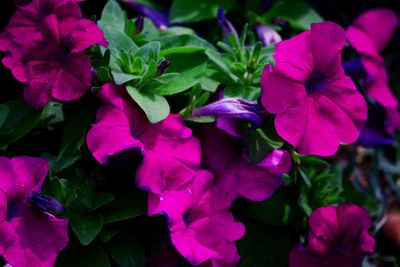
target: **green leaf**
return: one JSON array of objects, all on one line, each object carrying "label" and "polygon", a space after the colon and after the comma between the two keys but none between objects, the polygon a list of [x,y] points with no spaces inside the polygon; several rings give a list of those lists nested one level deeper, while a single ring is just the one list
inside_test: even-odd
[{"label": "green leaf", "polygon": [[74,195],[76,191],[76,185],[69,181],[65,179],[60,179],[55,177],[50,180],[51,186],[51,195],[52,195],[57,199],[65,206],[70,200]]},{"label": "green leaf", "polygon": [[104,192],[96,192],[93,197],[91,208],[92,211],[104,206],[114,201],[115,200],[115,196],[113,194]]},{"label": "green leaf", "polygon": [[137,89],[128,85],[126,88],[128,93],[131,97],[141,108],[145,113],[151,123],[156,123],[164,119],[169,115],[170,109],[169,105],[167,101],[164,97],[154,94],[148,92],[140,91]]},{"label": "green leaf", "polygon": [[290,198],[289,191],[285,187],[281,187],[271,198],[262,202],[252,202],[248,201],[244,207],[243,214],[248,217],[259,220],[265,223],[270,226],[274,226],[279,227],[283,225],[287,225],[293,216],[292,206],[290,202]]},{"label": "green leaf", "polygon": [[161,45],[160,43],[156,41],[152,41],[143,46],[138,49],[134,55],[136,57],[140,57],[145,61],[143,62],[148,62],[151,60],[155,60],[153,61],[157,62],[159,61]]},{"label": "green leaf", "polygon": [[240,79],[231,72],[228,65],[229,63],[225,61],[219,53],[214,51],[206,51],[206,53],[210,60],[219,71],[228,78],[230,79],[230,81],[236,84],[238,84],[241,82]]},{"label": "green leaf", "polygon": [[109,0],[102,11],[101,20],[106,26],[115,31],[117,31],[124,32],[125,28],[125,13],[121,8],[118,3],[114,0]]},{"label": "green leaf", "polygon": [[[145,17],[144,19],[144,23],[142,32],[139,34],[134,35],[134,38],[135,42],[141,45],[149,40],[153,40],[159,36],[160,32],[160,31],[149,18]],[[135,23],[136,19],[131,20]]]},{"label": "green leaf", "polygon": [[104,219],[104,223],[107,224],[126,220],[130,219],[146,214],[147,208],[147,201],[145,193],[137,190],[131,190],[116,197],[118,198],[115,201],[109,205],[105,206],[102,212]]},{"label": "green leaf", "polygon": [[194,53],[198,51],[211,50],[215,50],[214,46],[205,40],[195,35],[191,34],[184,34],[180,35],[173,35],[161,36],[155,40],[160,42],[162,47],[161,54],[162,57],[166,56],[170,54],[179,53],[181,54],[186,53]]},{"label": "green leaf", "polygon": [[204,75],[208,60],[207,56],[202,53],[197,53],[193,54],[171,54],[166,58],[170,61],[170,65],[166,72],[167,74],[172,73],[179,73],[179,76],[175,79],[171,80],[170,82],[161,84],[159,87],[152,89],[153,92],[160,95],[171,95],[179,93],[188,89],[195,85],[200,79]]},{"label": "green leaf", "polygon": [[[34,127],[38,124],[43,113],[44,108],[37,111],[30,107],[26,102],[21,99],[12,100],[2,105],[4,110],[8,109],[8,113],[0,128],[0,145],[6,145],[17,141],[32,131]],[[6,109],[4,105],[8,107]]]},{"label": "green leaf", "polygon": [[296,29],[300,31],[304,31],[309,29],[312,23],[320,22],[324,20],[309,4],[302,0],[280,0],[284,4],[283,8],[279,9],[277,16],[283,19],[288,20],[291,26]]},{"label": "green leaf", "polygon": [[8,106],[5,104],[1,104],[0,107],[0,129],[5,122],[10,110]]},{"label": "green leaf", "polygon": [[63,110],[63,105],[60,103],[55,101],[51,101],[50,103],[45,106],[41,119],[40,125],[44,125],[45,127],[51,125],[62,122],[65,120]]},{"label": "green leaf", "polygon": [[112,71],[112,75],[115,83],[119,85],[121,85],[133,80],[142,78],[140,77],[142,76],[130,74],[114,71]]},{"label": "green leaf", "polygon": [[71,214],[70,218],[70,223],[72,228],[82,245],[87,245],[91,243],[101,231],[103,224],[103,216],[99,213],[92,213],[88,214]]},{"label": "green leaf", "polygon": [[[108,43],[108,49],[112,52],[112,56],[110,66],[115,65],[116,57],[118,58],[122,49],[129,52],[135,51],[139,48],[132,39],[125,33],[126,15],[119,5],[115,0],[109,0],[104,9],[102,13],[101,19],[98,23],[98,25],[102,30]],[[106,51],[103,47],[101,51]]]},{"label": "green leaf", "polygon": [[283,140],[279,137],[275,131],[273,121],[269,120],[262,128],[260,128],[253,130],[249,130],[247,124],[242,131],[247,142],[249,151],[250,160],[254,163],[261,161],[267,154],[269,152],[273,149],[278,149],[282,147],[284,143]]},{"label": "green leaf", "polygon": [[116,263],[120,267],[145,267],[145,254],[144,250],[140,244],[140,243],[135,240],[131,238],[130,239],[116,240],[112,240],[108,245],[108,250],[111,256]]},{"label": "green leaf", "polygon": [[260,97],[261,89],[259,86],[245,86],[240,83],[238,84],[227,84],[224,90],[224,96],[227,97],[238,97],[247,100],[254,101],[258,99]]},{"label": "green leaf", "polygon": [[85,103],[79,108],[74,112],[73,116],[65,130],[63,136],[61,145],[61,149],[56,161],[53,167],[53,171],[57,173],[64,169],[68,168],[70,166],[80,159],[82,155],[81,147],[86,143],[84,142],[86,134],[95,118],[95,110],[96,106],[93,100]]},{"label": "green leaf", "polygon": [[[108,43],[108,48],[112,52],[112,56],[117,57],[119,57],[121,49],[122,50],[132,52],[137,51],[138,47],[132,39],[124,33],[113,29],[114,28],[111,28],[106,24],[102,21],[98,21],[98,25],[102,30]],[[112,61],[109,65],[111,66]]]},{"label": "green leaf", "polygon": [[208,63],[204,74],[201,78],[199,82],[201,83],[203,89],[210,92],[215,93],[218,88],[218,87],[221,83],[221,81],[219,81],[219,76],[220,76],[219,72],[212,67],[210,63]]},{"label": "green leaf", "polygon": [[171,23],[180,23],[195,22],[216,17],[218,8],[222,7],[226,10],[228,10],[234,6],[235,1],[229,0],[202,0],[204,1],[194,3],[194,2],[183,0],[174,0],[171,7],[170,20]]}]

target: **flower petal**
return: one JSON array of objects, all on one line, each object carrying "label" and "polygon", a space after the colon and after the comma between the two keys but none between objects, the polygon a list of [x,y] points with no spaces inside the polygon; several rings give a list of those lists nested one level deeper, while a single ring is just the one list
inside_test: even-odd
[{"label": "flower petal", "polygon": [[310,40],[315,70],[313,71],[323,73],[324,75],[329,74],[334,77],[338,71],[342,71],[341,54],[340,52],[344,46],[345,42],[345,31],[338,25],[332,22],[325,22],[321,23],[316,23],[312,24],[311,29]]}]

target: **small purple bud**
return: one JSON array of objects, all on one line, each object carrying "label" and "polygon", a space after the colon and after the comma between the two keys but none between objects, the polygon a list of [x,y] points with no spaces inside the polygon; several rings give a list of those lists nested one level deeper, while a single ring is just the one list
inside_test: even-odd
[{"label": "small purple bud", "polygon": [[259,114],[259,106],[257,102],[249,101],[238,98],[225,98],[194,110],[193,115],[194,117],[201,116],[213,116],[217,118],[221,118],[238,119],[246,120],[251,122],[254,128],[257,128],[261,126],[263,122]]},{"label": "small purple bud", "polygon": [[169,25],[167,17],[164,13],[160,12],[149,7],[134,0],[122,0],[122,2],[135,11],[140,14],[151,19],[155,26],[160,29],[165,29],[169,27]]},{"label": "small purple bud", "polygon": [[30,197],[29,197],[27,201],[34,207],[40,210],[41,211],[52,214],[56,216],[58,216],[62,215],[65,211],[65,210],[64,206],[60,204],[57,200],[52,197],[42,195],[36,192],[32,191],[32,193]]},{"label": "small purple bud", "polygon": [[256,28],[257,34],[259,38],[265,46],[271,46],[269,45],[280,43],[278,42],[282,41],[282,37],[273,29],[264,25],[257,25]]},{"label": "small purple bud", "polygon": [[343,63],[343,67],[345,72],[347,75],[352,76],[356,78],[366,78],[368,75],[362,62],[361,58],[354,58],[356,59],[349,60]]},{"label": "small purple bud", "polygon": [[135,33],[138,34],[142,32],[143,30],[144,22],[144,18],[143,16],[139,16],[135,22]]},{"label": "small purple bud", "polygon": [[218,23],[220,26],[222,30],[224,37],[228,39],[230,34],[232,33],[236,38],[238,38],[238,34],[237,32],[231,23],[226,17],[224,13],[224,9],[223,8],[219,8],[218,10],[217,17]]},{"label": "small purple bud", "polygon": [[165,70],[169,67],[170,63],[169,61],[165,59],[166,60],[164,60],[158,65],[157,70],[157,74],[158,76],[164,73]]}]

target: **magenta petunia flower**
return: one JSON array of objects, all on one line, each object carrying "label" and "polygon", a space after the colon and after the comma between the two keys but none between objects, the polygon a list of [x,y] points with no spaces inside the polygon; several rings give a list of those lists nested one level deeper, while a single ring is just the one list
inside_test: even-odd
[{"label": "magenta petunia flower", "polygon": [[240,258],[234,242],[242,237],[245,231],[244,226],[240,223],[235,221],[231,213],[219,205],[218,200],[216,202],[211,190],[212,182],[212,174],[206,171],[199,170],[195,179],[178,190],[167,191],[160,195],[149,193],[149,215],[159,214],[163,214],[167,216],[172,242],[178,251],[193,265],[198,265],[206,262],[214,266],[234,266]]},{"label": "magenta petunia flower", "polygon": [[313,23],[310,30],[290,39],[277,44],[274,56],[276,63],[275,67],[267,66],[264,71],[261,79],[262,91],[262,103],[268,112],[276,114],[275,124],[278,134],[285,140],[295,147],[296,151],[302,154],[312,154],[322,156],[329,156],[336,152],[340,143],[352,143],[356,141],[367,117],[367,106],[365,101],[350,78],[344,74],[341,62],[341,51],[345,42],[345,32],[340,26],[331,22]]},{"label": "magenta petunia flower", "polygon": [[103,86],[98,95],[104,103],[97,113],[97,121],[90,130],[87,136],[87,144],[94,157],[102,164],[106,164],[108,157],[129,148],[138,148],[142,151],[143,159],[136,175],[136,181],[139,187],[159,194],[165,190],[173,190],[192,180],[196,173],[194,169],[200,168],[200,145],[197,139],[193,137],[190,129],[185,126],[182,116],[171,114],[164,120],[156,124],[151,124],[138,106],[131,100],[124,87],[110,83]]},{"label": "magenta petunia flower", "polygon": [[203,154],[206,165],[215,174],[215,179],[214,184],[217,189],[219,194],[223,195],[228,205],[240,195],[254,201],[262,201],[272,196],[275,191],[281,186],[283,182],[281,178],[282,174],[290,171],[292,164],[291,158],[289,152],[285,150],[273,150],[266,155],[261,161],[256,164],[251,163],[248,157],[248,153],[244,148],[243,140],[229,135],[219,129],[208,127],[203,132]]},{"label": "magenta petunia flower", "polygon": [[35,0],[25,6],[20,6],[7,27],[0,37],[0,50],[9,51],[8,55],[3,60],[3,64],[10,69],[15,77],[20,81],[29,83],[24,92],[24,99],[35,108],[46,105],[53,98],[64,101],[69,101],[80,97],[91,88],[91,65],[89,57],[83,51],[94,44],[106,46],[107,44],[101,31],[93,21],[83,18],[79,6],[73,1]]},{"label": "magenta petunia flower", "polygon": [[365,81],[365,87],[369,95],[385,108],[386,112],[386,118],[385,123],[386,129],[390,134],[400,126],[400,114],[398,110],[398,102],[391,90],[388,83],[388,76],[384,65],[384,61],[380,53],[386,46],[389,42],[399,24],[399,20],[395,12],[389,9],[381,8],[371,10],[362,14],[351,24],[347,30],[347,38],[356,51],[361,54],[361,61],[367,74]]},{"label": "magenta petunia flower", "polygon": [[309,219],[309,224],[310,228],[307,245],[298,244],[291,250],[289,262],[290,267],[361,267],[365,254],[374,252],[375,241],[368,231],[371,226],[371,220],[366,210],[354,204],[339,204],[337,207],[329,206],[319,208],[313,211]]},{"label": "magenta petunia flower", "polygon": [[22,156],[9,159],[5,157],[0,157],[0,254],[5,260],[9,264],[14,267],[36,266],[41,267],[49,267],[54,265],[57,255],[68,243],[68,221],[64,219],[59,219],[46,212],[57,212],[62,210],[58,202],[48,197],[42,197],[39,193],[48,170],[48,164],[47,160]]},{"label": "magenta petunia flower", "polygon": [[0,34],[0,50],[10,52],[3,59],[3,64],[12,71],[13,74],[16,79],[22,82],[27,82],[23,66],[23,56],[28,48],[35,40],[39,40],[42,36],[41,28],[44,21],[49,15],[54,15],[61,19],[68,17],[82,18],[82,14],[78,5],[74,3],[79,1],[67,0],[35,0],[31,1],[17,1],[18,6],[16,11],[11,18],[6,28]]},{"label": "magenta petunia flower", "polygon": [[23,58],[25,62],[25,73],[28,83],[24,93],[24,99],[34,107],[40,107],[48,103],[53,98],[63,101],[69,101],[79,98],[89,90],[91,86],[92,77],[90,57],[83,51],[96,43],[106,46],[103,34],[94,22],[86,19],[69,18],[60,20],[54,15],[50,15],[45,20],[43,27],[43,38],[37,41],[29,47],[26,54]]}]

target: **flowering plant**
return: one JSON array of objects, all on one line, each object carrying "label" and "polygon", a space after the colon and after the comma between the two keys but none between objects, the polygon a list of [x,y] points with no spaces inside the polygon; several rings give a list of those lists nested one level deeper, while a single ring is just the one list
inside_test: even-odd
[{"label": "flowering plant", "polygon": [[180,0],[8,0],[5,5],[0,35],[1,73],[4,86],[0,96],[0,266],[24,267],[76,266],[225,267],[244,266],[303,267],[383,267],[400,265],[400,154],[398,130],[400,123],[397,95],[400,83],[398,68],[400,61],[398,4],[385,1],[378,7],[370,1],[355,0],[358,4],[310,0],[241,1],[203,0],[195,2]]}]

